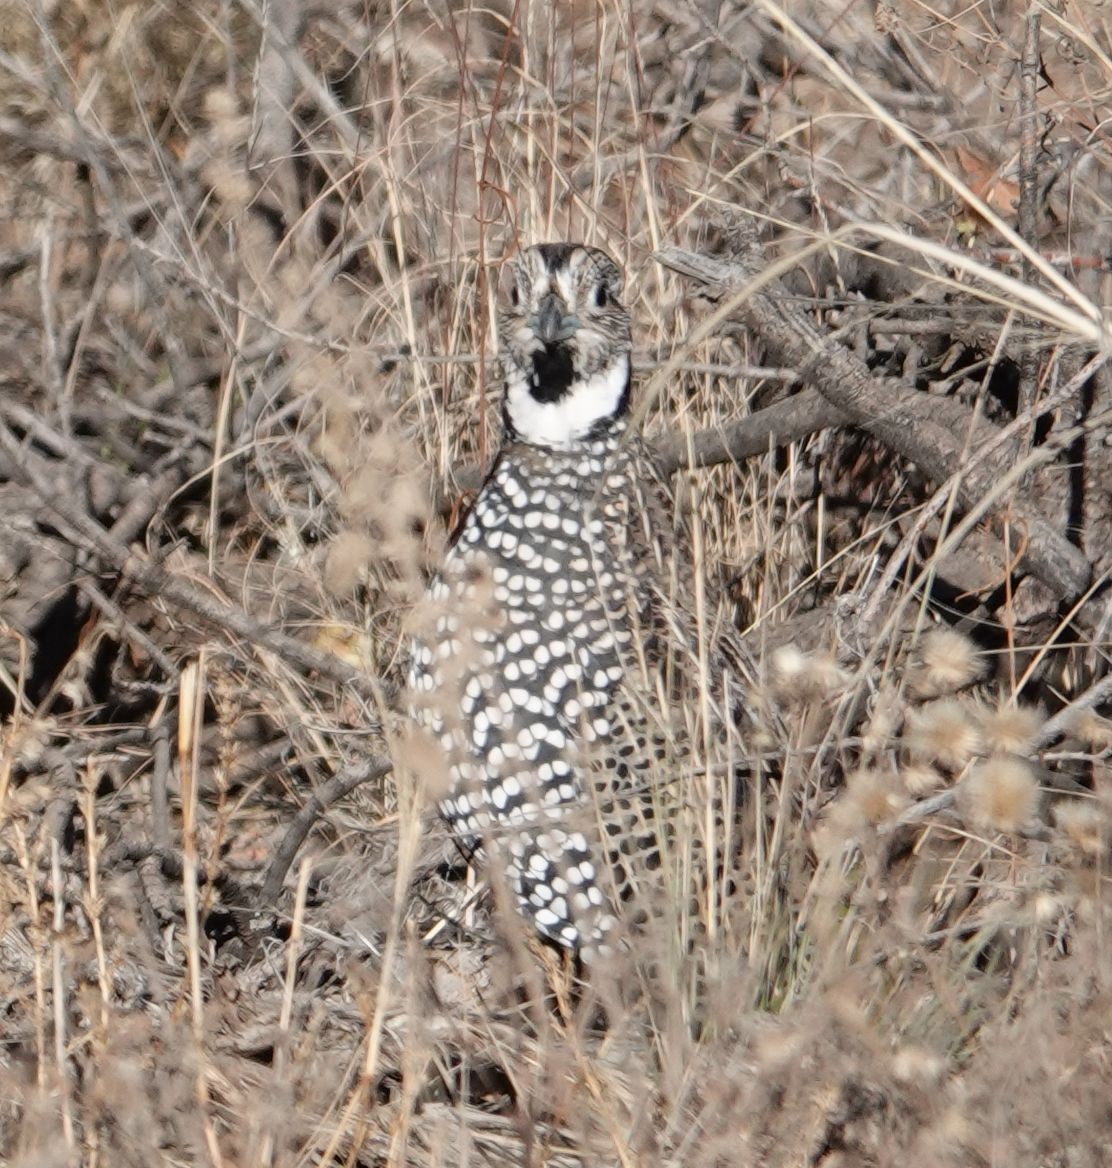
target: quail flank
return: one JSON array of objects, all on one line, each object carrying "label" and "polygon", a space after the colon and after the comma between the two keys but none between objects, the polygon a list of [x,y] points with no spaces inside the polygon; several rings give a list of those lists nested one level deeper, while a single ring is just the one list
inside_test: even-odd
[{"label": "quail flank", "polygon": [[507,881],[520,912],[541,934],[591,960],[615,947],[645,910],[642,902],[684,798],[668,792],[682,741],[706,736],[689,724],[677,727],[667,699],[680,673],[700,670],[704,708],[722,692],[718,651],[707,652],[706,629],[697,629],[690,592],[691,559],[674,518],[674,501],[646,446],[627,431],[630,391],[630,315],[621,298],[622,274],[607,253],[586,245],[553,243],[526,248],[511,261],[512,280],[497,325],[504,386],[504,444],[429,592],[412,656],[410,688],[413,713],[443,748],[449,778],[439,808],[465,848],[483,853]]}]

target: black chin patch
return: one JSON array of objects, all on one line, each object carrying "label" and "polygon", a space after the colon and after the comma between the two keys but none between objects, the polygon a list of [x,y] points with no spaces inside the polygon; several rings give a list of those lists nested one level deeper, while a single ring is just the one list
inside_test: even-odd
[{"label": "black chin patch", "polygon": [[533,375],[530,381],[529,390],[534,399],[542,403],[552,403],[562,398],[571,386],[575,376],[571,355],[564,344],[545,345],[533,355]]}]

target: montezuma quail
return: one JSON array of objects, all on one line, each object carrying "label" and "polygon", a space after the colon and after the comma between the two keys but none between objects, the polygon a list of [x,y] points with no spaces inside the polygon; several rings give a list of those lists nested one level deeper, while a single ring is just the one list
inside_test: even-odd
[{"label": "montezuma quail", "polygon": [[[640,902],[672,870],[670,848],[686,813],[689,835],[700,836],[703,855],[725,854],[721,816],[707,817],[705,807],[722,804],[730,766],[706,764],[729,735],[733,660],[722,652],[723,626],[701,590],[671,492],[644,444],[627,432],[631,369],[630,315],[621,302],[621,272],[605,252],[578,244],[546,244],[525,249],[511,264],[512,283],[499,317],[500,356],[504,375],[504,444],[428,595],[423,633],[417,633],[410,679],[414,714],[443,746],[449,775],[439,808],[466,848],[481,848],[508,880],[520,911],[542,934],[590,960],[612,948],[646,910]],[[682,689],[697,696],[677,713],[675,699]]]}]

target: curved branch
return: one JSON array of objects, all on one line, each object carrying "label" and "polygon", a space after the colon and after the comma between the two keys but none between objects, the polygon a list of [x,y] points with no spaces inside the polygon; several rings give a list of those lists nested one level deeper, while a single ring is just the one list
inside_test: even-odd
[{"label": "curved branch", "polygon": [[293,860],[316,820],[329,806],[367,782],[384,777],[393,768],[390,760],[380,755],[343,769],[311,795],[289,826],[268,868],[256,901],[256,912],[272,910],[280,895],[286,874]]},{"label": "curved branch", "polygon": [[701,430],[688,437],[675,435],[658,439],[653,445],[661,467],[669,475],[682,468],[710,466],[766,453],[771,447],[799,440],[828,427],[847,423],[846,415],[815,390],[805,390],[746,417],[722,426]]},{"label": "curved branch", "polygon": [[[758,335],[780,363],[801,369],[801,378],[812,383],[820,395],[852,424],[872,434],[888,448],[909,459],[937,484],[954,478],[962,507],[968,509],[990,494],[999,468],[966,458],[953,429],[953,417],[940,417],[937,400],[910,389],[896,389],[876,378],[860,360],[824,335],[802,314],[793,307],[775,279],[745,294],[745,288],[759,277],[765,267],[763,254],[754,240],[729,259],[713,259],[674,248],[661,249],[654,257],[663,265],[723,292],[735,290],[737,315]],[[1002,533],[1007,525],[1014,542],[1017,528],[1027,541],[1022,549],[1022,565],[1065,601],[1084,593],[1093,572],[1088,558],[1055,529],[1028,499],[1015,495],[993,512],[993,526]],[[982,421],[991,443],[995,430]]]}]

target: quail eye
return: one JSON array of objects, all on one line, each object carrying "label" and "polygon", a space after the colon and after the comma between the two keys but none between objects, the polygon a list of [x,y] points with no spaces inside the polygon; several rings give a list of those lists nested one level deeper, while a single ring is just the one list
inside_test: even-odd
[{"label": "quail eye", "polygon": [[515,308],[519,306],[520,300],[520,296],[518,288],[516,284],[513,284],[510,289],[510,297],[511,305]]},{"label": "quail eye", "polygon": [[605,284],[601,284],[596,287],[594,294],[594,305],[599,308],[605,307],[609,301],[609,295]]}]

